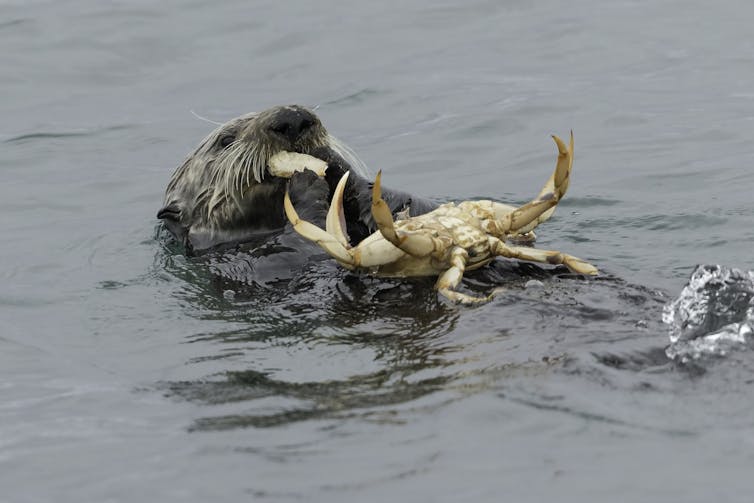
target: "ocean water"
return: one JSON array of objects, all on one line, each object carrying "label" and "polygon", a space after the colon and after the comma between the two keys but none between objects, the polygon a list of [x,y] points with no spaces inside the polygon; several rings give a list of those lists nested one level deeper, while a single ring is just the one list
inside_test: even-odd
[{"label": "ocean water", "polygon": [[[195,2],[0,0],[0,388],[0,502],[258,501],[681,501],[750,501],[754,444],[754,357],[749,346],[686,361],[670,360],[662,307],[677,296],[698,263],[752,269],[754,164],[753,5],[743,1],[557,1]],[[213,126],[194,114],[216,121],[287,102],[314,107],[329,131],[348,143],[386,184],[443,201],[488,196],[520,204],[535,195],[553,168],[556,151],[549,134],[576,134],[576,157],[570,190],[552,219],[538,230],[538,245],[584,257],[603,271],[592,280],[565,271],[502,260],[464,281],[465,288],[483,292],[500,283],[508,290],[484,306],[469,309],[439,300],[428,280],[385,280],[349,275],[327,259],[316,259],[293,278],[264,277],[264,257],[226,253],[198,259],[186,257],[160,230],[155,216],[171,173]],[[259,281],[238,286],[223,272],[257,268]]]}]

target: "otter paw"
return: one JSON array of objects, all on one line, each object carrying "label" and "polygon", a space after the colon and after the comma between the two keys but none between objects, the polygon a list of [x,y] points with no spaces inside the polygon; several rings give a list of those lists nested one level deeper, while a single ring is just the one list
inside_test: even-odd
[{"label": "otter paw", "polygon": [[293,173],[290,179],[288,187],[288,192],[291,200],[301,218],[315,224],[324,226],[326,215],[329,208],[329,198],[330,192],[328,183],[313,172],[309,170]]}]

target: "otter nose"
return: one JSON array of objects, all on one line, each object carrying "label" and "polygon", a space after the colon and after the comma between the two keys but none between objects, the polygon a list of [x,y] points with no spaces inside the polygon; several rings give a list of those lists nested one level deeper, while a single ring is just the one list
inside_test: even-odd
[{"label": "otter nose", "polygon": [[275,115],[268,128],[273,132],[287,139],[293,144],[310,129],[316,124],[317,120],[316,116],[307,110],[299,107],[287,107],[282,109]]}]

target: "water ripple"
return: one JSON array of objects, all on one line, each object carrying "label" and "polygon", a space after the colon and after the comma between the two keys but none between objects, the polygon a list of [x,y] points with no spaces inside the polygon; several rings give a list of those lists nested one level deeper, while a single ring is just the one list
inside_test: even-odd
[{"label": "water ripple", "polygon": [[96,129],[84,130],[62,131],[51,132],[43,131],[22,134],[4,139],[3,142],[11,144],[18,143],[20,144],[40,140],[75,138],[81,138],[92,137],[113,132],[131,129],[135,126],[131,125],[115,125]]}]

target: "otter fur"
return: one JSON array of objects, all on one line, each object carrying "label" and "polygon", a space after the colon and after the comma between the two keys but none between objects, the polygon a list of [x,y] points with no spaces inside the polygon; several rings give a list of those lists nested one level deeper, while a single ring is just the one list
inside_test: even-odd
[{"label": "otter fur", "polygon": [[[156,215],[191,254],[219,247],[247,242],[258,236],[284,229],[287,223],[283,208],[283,199],[289,180],[271,175],[268,171],[268,163],[271,157],[283,151],[310,155],[328,163],[325,179],[313,177],[313,173],[295,173],[290,180],[291,199],[310,213],[305,217],[311,221],[323,221],[337,182],[346,171],[351,171],[344,199],[347,229],[352,242],[358,242],[376,229],[371,217],[371,183],[367,179],[366,167],[346,145],[327,132],[320,119],[309,109],[296,105],[274,107],[259,113],[246,114],[222,124],[207,136],[174,173],[167,186],[163,206]],[[413,197],[406,193],[384,189],[384,197],[393,212],[407,211],[412,216],[430,211],[436,207],[435,203]]]}]

